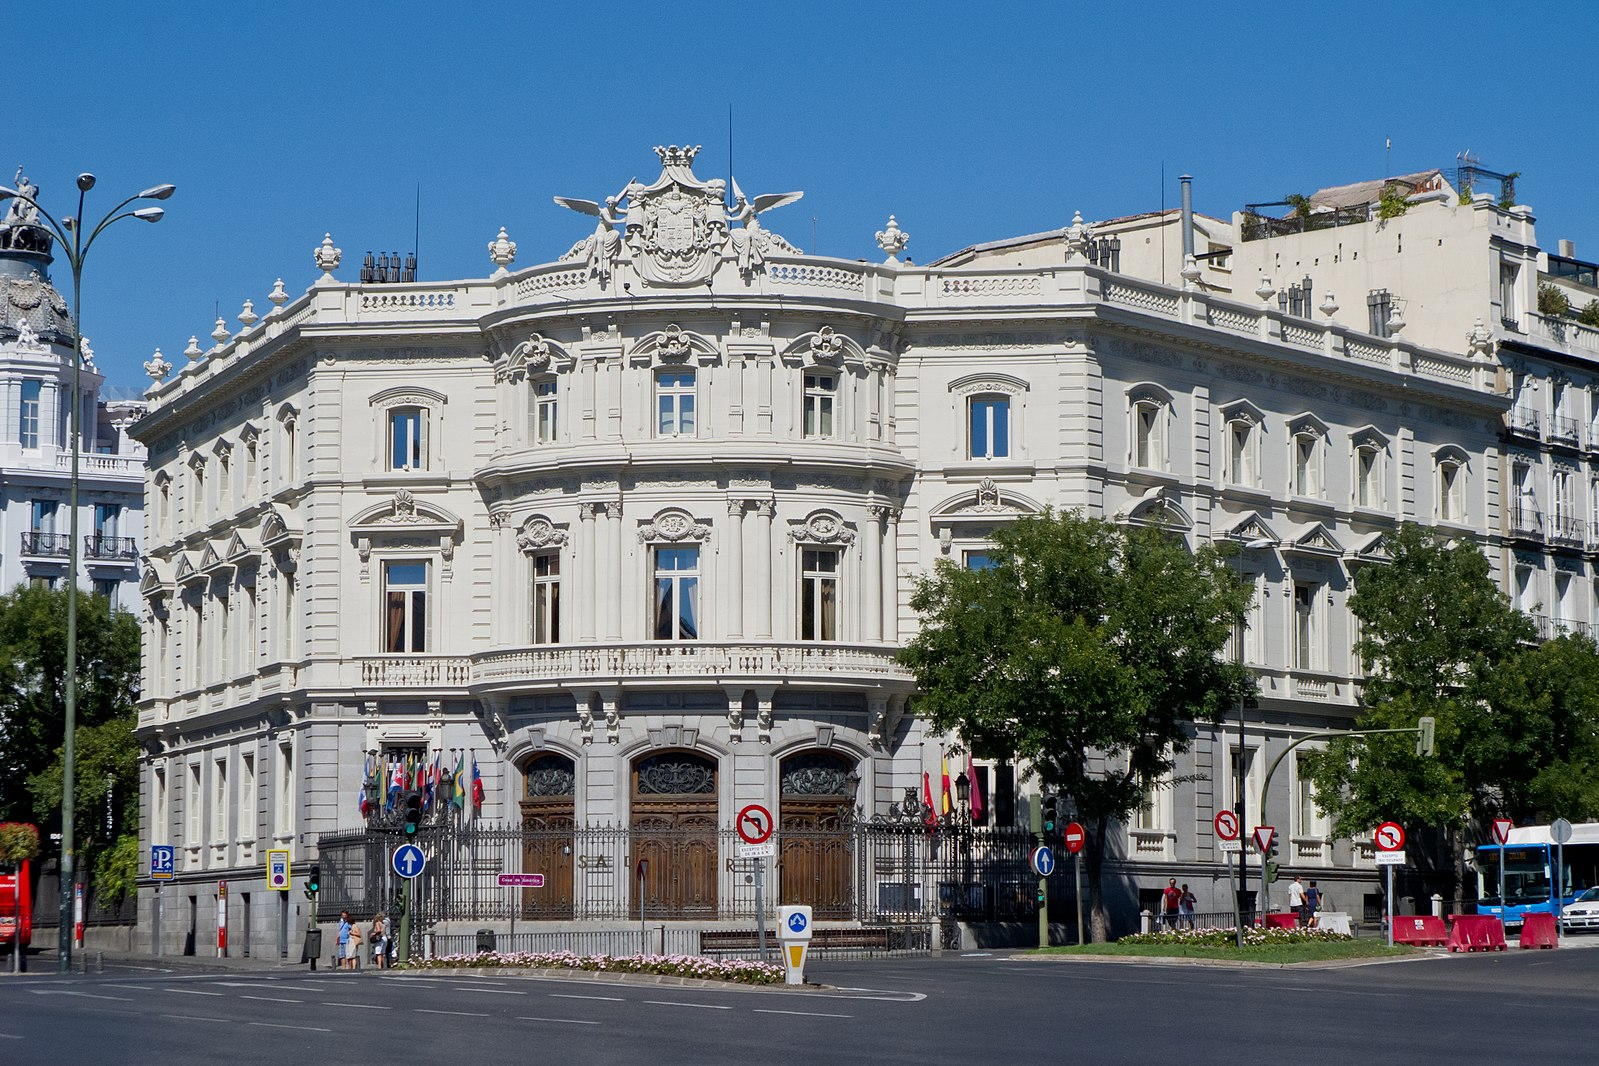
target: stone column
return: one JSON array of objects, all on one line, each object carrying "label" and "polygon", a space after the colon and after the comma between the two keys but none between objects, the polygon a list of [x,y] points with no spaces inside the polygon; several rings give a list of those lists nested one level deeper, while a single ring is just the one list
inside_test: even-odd
[{"label": "stone column", "polygon": [[576,614],[574,632],[578,640],[591,641],[596,638],[596,581],[599,546],[595,519],[597,504],[584,503],[579,506],[579,538],[577,550],[576,596],[572,602]]},{"label": "stone column", "polygon": [[864,630],[862,637],[867,642],[878,642],[882,640],[883,621],[882,530],[886,507],[873,505],[868,508],[868,516],[862,548],[864,563]]},{"label": "stone column", "polygon": [[731,498],[728,502],[729,526],[726,537],[728,561],[726,571],[728,591],[730,595],[718,597],[722,603],[730,605],[731,609],[725,612],[727,623],[726,637],[736,640],[743,636],[742,615],[742,604],[747,602],[743,562],[744,548],[743,527],[745,500]]},{"label": "stone column", "polygon": [[773,597],[771,581],[772,565],[772,524],[775,513],[775,501],[768,499],[755,502],[756,519],[753,552],[755,588],[754,594],[745,600],[746,613],[754,612],[745,628],[757,640],[772,640],[772,605]]},{"label": "stone column", "polygon": [[623,564],[622,553],[622,510],[620,501],[614,500],[606,503],[606,550],[603,557],[606,570],[606,578],[602,605],[606,639],[613,642],[621,640],[621,573]]},{"label": "stone column", "polygon": [[882,582],[882,591],[884,611],[882,640],[895,645],[899,642],[898,593],[898,525],[900,511],[890,508],[884,508],[885,531],[883,551]]}]

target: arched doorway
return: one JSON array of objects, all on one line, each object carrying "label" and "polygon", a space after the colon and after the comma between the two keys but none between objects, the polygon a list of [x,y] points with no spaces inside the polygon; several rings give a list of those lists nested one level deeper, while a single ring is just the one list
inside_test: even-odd
[{"label": "arched doorway", "polygon": [[[631,820],[633,844],[632,883],[635,897],[634,912],[637,916],[641,897],[645,917],[715,917],[717,908],[718,802],[716,761],[696,752],[676,750],[646,755],[634,764],[632,775]],[[638,892],[638,862],[645,861],[642,897]]]},{"label": "arched doorway", "polygon": [[522,889],[520,917],[531,919],[573,917],[573,867],[575,812],[575,762],[566,756],[548,752],[535,755],[523,767],[523,794],[520,802],[523,846],[523,872],[545,874],[545,887]]},{"label": "arched doorway", "polygon": [[816,918],[845,919],[853,917],[853,889],[851,833],[844,819],[853,802],[849,780],[855,768],[850,759],[830,751],[805,751],[787,757],[781,762],[779,814],[780,833],[779,874],[781,904],[809,904]]}]

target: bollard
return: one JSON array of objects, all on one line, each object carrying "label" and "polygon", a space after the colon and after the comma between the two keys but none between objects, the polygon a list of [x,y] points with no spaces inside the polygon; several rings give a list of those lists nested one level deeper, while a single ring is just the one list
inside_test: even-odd
[{"label": "bollard", "polygon": [[1440,918],[1444,917],[1444,901],[1441,894],[1436,893],[1431,897],[1432,909],[1432,916]]},{"label": "bollard", "polygon": [[1140,912],[1140,934],[1147,934],[1153,932],[1153,917],[1152,912],[1146,909]]}]

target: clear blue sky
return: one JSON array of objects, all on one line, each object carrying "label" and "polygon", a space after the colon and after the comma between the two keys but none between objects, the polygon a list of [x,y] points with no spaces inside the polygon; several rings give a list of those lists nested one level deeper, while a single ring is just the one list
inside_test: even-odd
[{"label": "clear blue sky", "polygon": [[[8,21],[8,98],[0,179],[23,164],[52,211],[69,214],[75,173],[96,172],[90,220],[130,191],[167,180],[179,187],[157,227],[126,221],[106,233],[88,261],[83,324],[111,384],[147,385],[140,365],[158,344],[174,363],[192,333],[207,346],[218,304],[231,329],[246,296],[263,312],[275,277],[297,294],[316,278],[311,251],[328,230],[346,253],[339,277],[353,281],[364,251],[410,251],[417,186],[421,184],[421,276],[430,280],[488,275],[487,243],[503,224],[521,247],[517,267],[555,259],[591,228],[588,220],[552,205],[552,194],[600,200],[634,175],[655,176],[654,144],[700,143],[702,177],[726,171],[729,104],[734,115],[734,171],[749,194],[804,189],[806,199],[762,219],[797,245],[829,256],[879,257],[871,236],[895,212],[919,263],[975,242],[1066,225],[1076,209],[1090,219],[1153,209],[1177,201],[1177,174],[1196,174],[1196,209],[1223,217],[1243,204],[1384,174],[1384,138],[1392,138],[1392,172],[1448,166],[1468,147],[1491,169],[1522,172],[1519,197],[1534,208],[1543,245],[1573,237],[1580,257],[1599,258],[1599,149],[1588,94],[1599,32],[1599,2],[1512,3],[1463,0],[1442,4],[1256,2],[852,3],[409,3],[139,4],[82,0],[32,5]],[[29,72],[27,56],[56,62]]]}]

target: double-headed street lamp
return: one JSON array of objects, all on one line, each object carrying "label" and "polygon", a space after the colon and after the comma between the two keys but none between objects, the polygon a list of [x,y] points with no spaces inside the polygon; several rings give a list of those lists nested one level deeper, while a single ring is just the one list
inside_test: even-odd
[{"label": "double-headed street lamp", "polygon": [[73,934],[74,842],[74,765],[76,701],[77,586],[80,557],[78,503],[82,402],[80,387],[82,361],[81,284],[84,259],[97,237],[111,224],[125,218],[136,218],[155,224],[164,216],[164,208],[152,206],[123,210],[138,200],[166,200],[176,191],[173,184],[161,184],[127,197],[112,209],[85,236],[83,218],[84,197],[97,181],[92,173],[80,173],[75,181],[80,194],[77,213],[58,222],[37,200],[38,188],[22,181],[22,189],[0,186],[0,200],[14,200],[32,209],[13,213],[15,228],[32,227],[48,230],[67,259],[72,275],[72,410],[70,422],[71,456],[69,499],[69,551],[67,593],[67,624],[65,673],[62,816],[62,848],[60,868],[60,906],[58,936],[58,970],[70,971]]}]

